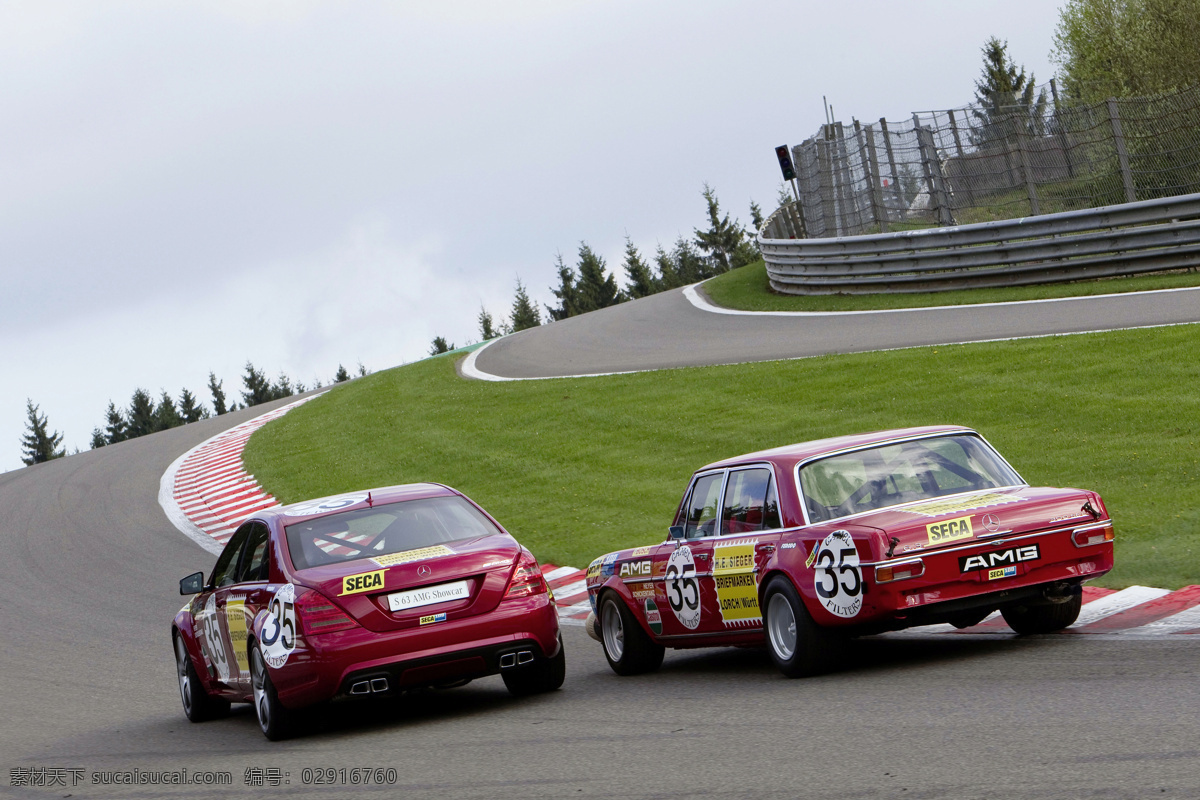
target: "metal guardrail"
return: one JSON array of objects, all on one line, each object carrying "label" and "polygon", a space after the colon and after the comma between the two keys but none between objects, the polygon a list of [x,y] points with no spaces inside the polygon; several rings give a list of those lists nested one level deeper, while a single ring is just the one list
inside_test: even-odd
[{"label": "metal guardrail", "polygon": [[766,264],[770,285],[777,292],[801,295],[927,292],[1059,282],[1200,267],[1200,197],[1199,193],[1011,220],[879,234],[814,239],[794,238],[804,229],[794,202],[777,210],[765,221],[757,240]]}]

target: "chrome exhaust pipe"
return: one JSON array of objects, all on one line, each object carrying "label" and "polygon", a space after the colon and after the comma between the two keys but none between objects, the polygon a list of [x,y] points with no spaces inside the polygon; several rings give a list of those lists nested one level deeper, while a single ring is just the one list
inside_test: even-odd
[{"label": "chrome exhaust pipe", "polygon": [[520,665],[524,665],[533,662],[534,658],[534,654],[530,651],[518,651],[517,658],[517,663]]},{"label": "chrome exhaust pipe", "polygon": [[385,678],[377,678],[370,681],[370,688],[373,693],[386,692],[389,687],[388,680]]},{"label": "chrome exhaust pipe", "polygon": [[350,695],[362,695],[369,694],[371,690],[370,682],[364,680],[352,684],[350,691]]},{"label": "chrome exhaust pipe", "polygon": [[517,662],[517,653],[506,653],[500,656],[499,663],[501,669],[507,669],[516,666]]}]

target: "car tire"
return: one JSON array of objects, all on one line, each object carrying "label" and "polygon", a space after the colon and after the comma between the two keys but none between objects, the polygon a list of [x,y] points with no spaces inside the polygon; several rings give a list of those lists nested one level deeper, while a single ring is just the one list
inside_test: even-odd
[{"label": "car tire", "polygon": [[181,634],[176,633],[173,637],[176,658],[177,674],[185,714],[191,722],[198,723],[226,715],[231,707],[229,701],[210,695],[204,688],[187,650]]},{"label": "car tire", "polygon": [[768,583],[763,595],[764,625],[770,656],[779,670],[788,678],[807,677],[827,671],[835,659],[835,643],[830,635],[815,623],[790,580],[778,574]]},{"label": "car tire", "polygon": [[1078,594],[1065,602],[1052,604],[1046,603],[1024,606],[1019,605],[1001,609],[1001,613],[1005,621],[1017,634],[1025,635],[1049,633],[1065,629],[1077,621],[1082,605],[1082,594]]},{"label": "car tire", "polygon": [[665,648],[653,641],[640,625],[623,601],[612,591],[605,593],[601,601],[599,627],[605,656],[613,671],[619,675],[625,676],[654,671],[660,667],[665,653]]},{"label": "car tire", "polygon": [[254,708],[260,729],[269,741],[278,741],[294,735],[296,728],[296,712],[284,707],[279,699],[257,641],[252,643],[249,650]]},{"label": "car tire", "polygon": [[553,691],[561,687],[565,679],[565,649],[560,635],[558,639],[558,651],[553,657],[540,660],[531,665],[517,668],[501,673],[506,687],[513,696],[525,696]]}]

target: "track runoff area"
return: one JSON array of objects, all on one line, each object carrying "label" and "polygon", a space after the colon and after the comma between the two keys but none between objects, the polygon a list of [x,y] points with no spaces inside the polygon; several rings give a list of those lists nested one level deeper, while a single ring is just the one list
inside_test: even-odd
[{"label": "track runoff area", "polygon": [[[179,530],[210,552],[218,554],[240,522],[255,511],[280,505],[244,468],[241,454],[252,432],[318,395],[313,395],[274,410],[222,432],[185,453],[171,465],[161,478],[159,500],[168,518]],[[1200,585],[1191,585],[1175,591],[1135,585],[1118,591],[1089,586],[1084,587],[1084,603],[1077,622],[1065,631],[1046,635],[1094,635],[1128,637],[1189,636],[1200,635]],[[584,571],[576,567],[542,564],[543,573],[552,590],[562,624],[582,626],[591,609],[587,595]],[[996,612],[977,625],[960,631],[949,625],[928,626],[882,635],[887,637],[962,636],[1016,636]]]}]

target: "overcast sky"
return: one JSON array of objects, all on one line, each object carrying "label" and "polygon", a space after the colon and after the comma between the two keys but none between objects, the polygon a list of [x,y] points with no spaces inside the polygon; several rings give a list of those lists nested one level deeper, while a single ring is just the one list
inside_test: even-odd
[{"label": "overcast sky", "polygon": [[330,380],[339,363],[377,370],[422,358],[436,334],[458,344],[477,339],[479,306],[506,317],[518,277],[540,304],[551,302],[557,251],[572,264],[584,239],[618,272],[626,233],[645,253],[704,224],[703,182],[713,185],[724,208],[746,223],[752,198],[770,213],[780,180],[772,148],[809,137],[824,120],[822,94],[842,120],[892,118],[969,103],[987,37],[1008,39],[1010,56],[1046,81],[1058,4],[1041,0],[972,0],[849,2],[383,2],[64,3],[49,1],[0,5],[0,243],[0,357],[0,469],[18,468],[27,396],[40,406],[69,448],[86,449],[110,399],[123,408],[136,386],[177,396],[185,386],[210,405],[206,375],[213,370],[236,399],[244,362],[309,383]]}]

